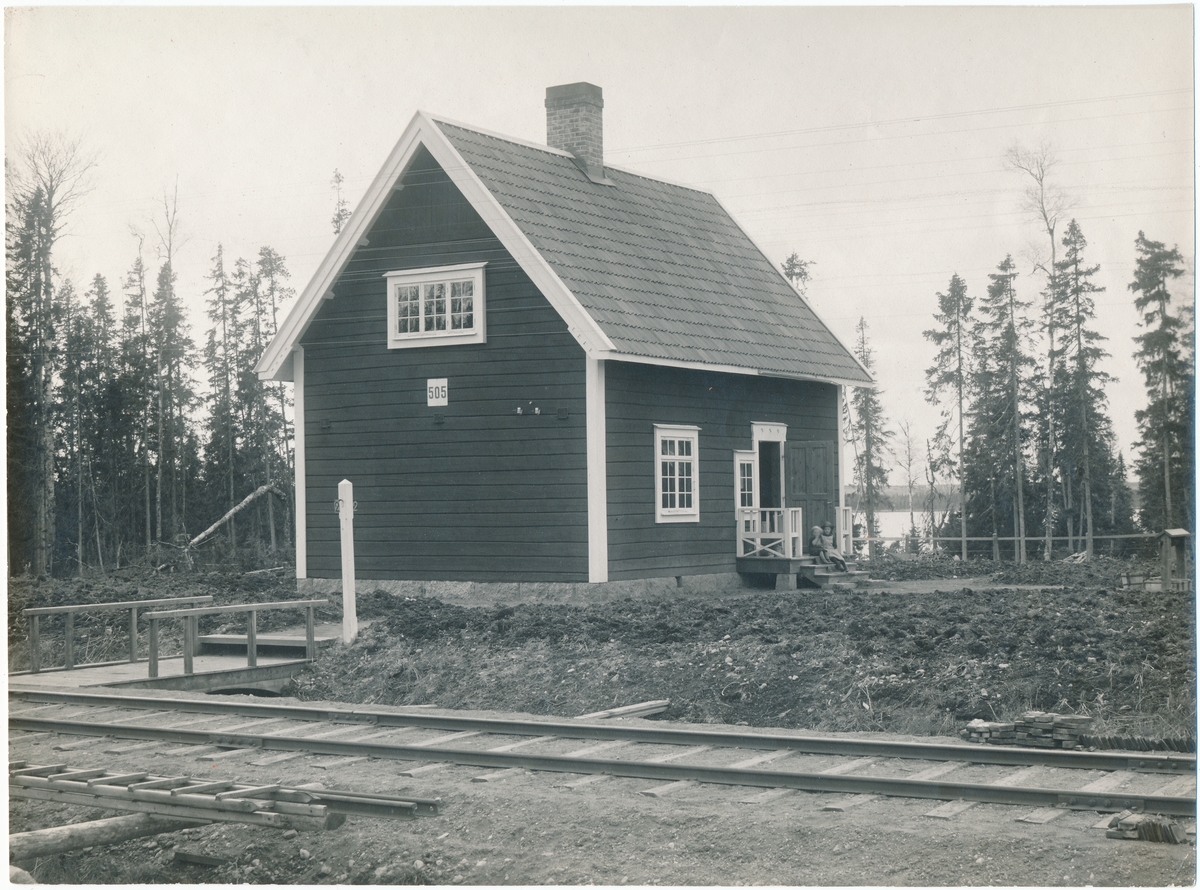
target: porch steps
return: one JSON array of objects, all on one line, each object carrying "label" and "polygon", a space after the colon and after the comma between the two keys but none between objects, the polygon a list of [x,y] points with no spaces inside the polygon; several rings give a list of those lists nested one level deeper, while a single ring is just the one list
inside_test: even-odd
[{"label": "porch steps", "polygon": [[837,583],[853,583],[868,580],[868,573],[857,569],[855,561],[847,560],[848,571],[842,572],[825,565],[814,562],[800,568],[799,575],[800,580],[811,586],[822,587]]},{"label": "porch steps", "polygon": [[838,571],[825,564],[818,563],[815,557],[806,555],[792,559],[773,557],[740,557],[737,561],[737,570],[741,573],[771,574],[776,576],[776,589],[791,589],[791,585],[805,586],[822,588],[833,584],[858,583],[868,580],[868,572],[858,570],[855,561],[847,560],[848,572]]}]

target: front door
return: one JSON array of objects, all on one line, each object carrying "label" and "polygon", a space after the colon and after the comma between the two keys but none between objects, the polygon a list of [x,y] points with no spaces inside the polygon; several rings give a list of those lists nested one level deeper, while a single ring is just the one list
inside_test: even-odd
[{"label": "front door", "polygon": [[836,441],[789,441],[786,445],[786,466],[787,506],[802,508],[803,533],[806,551],[809,532],[813,526],[830,523],[837,527],[837,509],[839,502],[836,481],[836,469],[835,465]]}]

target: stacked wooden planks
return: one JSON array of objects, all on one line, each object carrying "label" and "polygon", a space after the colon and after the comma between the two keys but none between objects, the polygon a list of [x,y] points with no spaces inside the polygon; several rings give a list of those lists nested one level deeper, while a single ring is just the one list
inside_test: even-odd
[{"label": "stacked wooden planks", "polygon": [[1028,711],[1012,722],[973,720],[959,734],[965,740],[992,744],[1073,749],[1081,746],[1081,739],[1090,729],[1093,721],[1091,717],[1075,715],[1063,715],[1039,711]]}]

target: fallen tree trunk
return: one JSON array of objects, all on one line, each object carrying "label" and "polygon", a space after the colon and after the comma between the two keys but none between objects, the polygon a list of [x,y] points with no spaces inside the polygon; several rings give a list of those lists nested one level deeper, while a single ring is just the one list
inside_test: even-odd
[{"label": "fallen tree trunk", "polygon": [[262,485],[229,511],[215,523],[187,543],[185,551],[191,549],[208,537],[256,499],[268,492],[273,493],[277,496],[283,498],[283,494],[276,489],[269,485]]},{"label": "fallen tree trunk", "polygon": [[52,855],[90,846],[118,843],[126,840],[173,831],[205,824],[206,822],[163,817],[144,813],[126,815],[9,835],[10,861],[17,861]]}]

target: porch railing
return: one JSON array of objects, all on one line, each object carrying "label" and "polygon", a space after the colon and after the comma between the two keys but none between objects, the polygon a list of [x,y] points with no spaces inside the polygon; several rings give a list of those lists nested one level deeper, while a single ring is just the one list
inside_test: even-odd
[{"label": "porch railing", "polygon": [[742,557],[757,557],[798,558],[803,555],[803,528],[801,508],[738,508],[738,555]]}]

